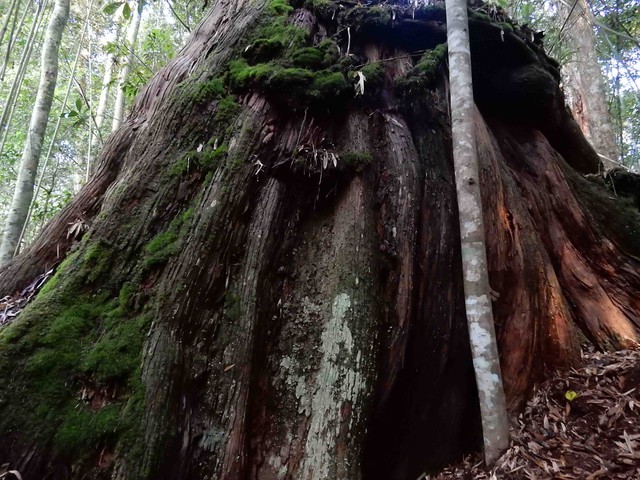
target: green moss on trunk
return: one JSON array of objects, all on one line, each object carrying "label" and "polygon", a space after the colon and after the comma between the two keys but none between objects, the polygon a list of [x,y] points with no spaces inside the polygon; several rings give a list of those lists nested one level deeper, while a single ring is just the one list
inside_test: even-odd
[{"label": "green moss on trunk", "polygon": [[86,291],[87,280],[96,276],[95,264],[103,260],[105,253],[97,244],[90,244],[82,254],[71,255],[60,267],[50,283],[12,324],[0,331],[0,383],[10,387],[0,390],[0,434],[19,432],[20,438],[44,449],[51,448],[54,454],[81,460],[93,454],[97,448],[115,448],[121,435],[135,430],[135,423],[125,413],[131,400],[141,388],[139,367],[142,347],[151,317],[128,307],[135,290],[130,284],[125,284],[117,295]]},{"label": "green moss on trunk", "polygon": [[177,253],[182,246],[184,238],[183,231],[187,226],[193,215],[194,211],[190,208],[174,219],[166,230],[158,234],[144,247],[145,255],[143,264],[146,269],[150,269],[159,266],[164,265],[169,258]]}]

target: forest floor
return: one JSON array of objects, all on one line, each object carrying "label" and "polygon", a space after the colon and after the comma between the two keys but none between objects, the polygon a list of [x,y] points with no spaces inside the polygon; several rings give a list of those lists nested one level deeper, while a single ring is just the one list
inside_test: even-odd
[{"label": "forest floor", "polygon": [[605,353],[597,352],[584,353],[582,367],[559,374],[539,386],[523,412],[512,426],[510,447],[492,469],[486,469],[478,456],[466,459],[460,464],[452,466],[439,474],[421,478],[432,480],[461,479],[536,479],[578,479],[582,480],[605,479],[640,479],[640,349]]}]

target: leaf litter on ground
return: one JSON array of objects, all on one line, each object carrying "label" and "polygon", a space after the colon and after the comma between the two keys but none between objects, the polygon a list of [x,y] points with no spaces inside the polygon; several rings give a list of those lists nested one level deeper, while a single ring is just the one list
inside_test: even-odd
[{"label": "leaf litter on ground", "polygon": [[537,387],[521,414],[512,422],[510,447],[491,469],[486,469],[479,455],[471,456],[435,475],[425,475],[420,479],[437,480],[460,479],[512,480],[573,479],[587,480],[602,479],[640,479],[640,350],[624,350],[613,352],[583,352],[581,367],[561,372]]},{"label": "leaf litter on ground", "polygon": [[40,275],[31,283],[21,291],[13,295],[8,295],[0,299],[0,327],[8,325],[26,306],[35,296],[40,289],[53,274],[55,269],[52,269]]}]

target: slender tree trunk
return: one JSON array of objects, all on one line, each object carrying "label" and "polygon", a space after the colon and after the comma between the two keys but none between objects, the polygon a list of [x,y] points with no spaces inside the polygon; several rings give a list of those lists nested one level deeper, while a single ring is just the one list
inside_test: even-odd
[{"label": "slender tree trunk", "polygon": [[122,59],[118,79],[112,124],[112,131],[115,131],[122,123],[125,113],[125,92],[124,87],[129,76],[130,69],[135,57],[135,51],[143,9],[145,4],[141,3],[139,8],[134,8],[132,13],[133,17],[129,26],[126,38],[126,46],[128,50],[127,54]]},{"label": "slender tree trunk", "polygon": [[18,241],[25,223],[33,195],[34,185],[39,160],[58,75],[58,54],[63,32],[68,18],[70,5],[69,0],[57,0],[50,18],[45,37],[42,54],[40,81],[21,160],[13,198],[3,233],[2,242],[0,246],[0,264],[5,263],[13,257],[19,249]]},{"label": "slender tree trunk", "polygon": [[7,30],[9,24],[12,18],[15,18],[14,13],[14,9],[18,8],[19,11],[20,0],[12,0],[6,13],[6,16],[3,23],[0,29],[0,47],[4,41],[4,37]]},{"label": "slender tree trunk", "polygon": [[[616,134],[621,163],[625,164],[626,154],[625,142],[623,134],[624,128],[621,97],[622,93],[621,88],[621,65],[622,63],[621,40],[620,36],[616,35],[614,41],[613,49],[616,65],[616,69],[613,87],[613,104],[615,105],[616,123]],[[620,1],[616,0],[615,11],[615,26],[616,30],[621,31],[620,14],[621,10]]]},{"label": "slender tree trunk", "polygon": [[[93,162],[94,126],[95,122],[93,104],[93,72],[92,49],[92,30],[89,25],[88,45],[87,68],[87,97],[88,109],[87,136],[87,150],[85,167],[82,175],[83,177],[82,185],[89,181],[91,166]],[[99,130],[94,134],[99,136]]]},{"label": "slender tree trunk", "polygon": [[[18,239],[17,244],[20,245],[25,238],[35,203],[38,199],[39,193],[56,143],[59,130],[62,120],[62,115],[59,115],[56,121],[42,165],[40,175],[34,191],[32,201],[30,202],[28,211]],[[78,44],[78,46],[63,99],[59,110],[63,112],[67,109],[67,104],[73,84],[77,83],[75,75],[83,45],[84,38],[89,25],[89,20],[91,16],[92,12],[93,1],[91,1],[84,22]],[[84,180],[83,173],[73,175],[75,182],[74,190],[77,194]]]},{"label": "slender tree trunk", "polygon": [[49,182],[49,187],[45,190],[45,194],[42,210],[42,219],[35,230],[36,232],[40,231],[45,223],[46,223],[50,205],[52,192],[55,190],[57,181],[60,164],[59,158],[56,158],[55,165],[50,177]]},{"label": "slender tree trunk", "polygon": [[460,231],[466,314],[481,411],[485,461],[489,466],[509,447],[509,424],[507,416],[492,309],[485,245],[485,230],[483,221],[475,134],[474,103],[466,0],[446,0],[450,83],[452,142]]},{"label": "slender tree trunk", "polygon": [[20,61],[18,70],[12,82],[11,89],[4,105],[0,119],[0,154],[2,153],[5,144],[18,97],[34,46],[37,40],[40,27],[45,15],[47,3],[39,3],[33,21]]},{"label": "slender tree trunk", "polygon": [[565,27],[562,35],[572,52],[571,58],[564,67],[565,85],[570,107],[582,130],[600,156],[606,169],[611,168],[619,161],[619,150],[607,101],[605,79],[599,64],[596,49],[596,41],[591,11],[586,0],[570,0],[566,2],[561,0],[558,4],[559,19]]},{"label": "slender tree trunk", "polygon": [[7,47],[7,49],[3,63],[2,68],[0,68],[0,80],[4,80],[5,72],[11,56],[15,42],[15,38],[19,38],[21,34],[24,23],[28,14],[31,10],[31,6],[29,3],[25,8],[25,9],[21,18],[15,30],[15,37],[14,34],[13,27],[11,34]]},{"label": "slender tree trunk", "polygon": [[[4,81],[4,76],[9,59],[11,55],[13,44],[16,37],[20,32],[22,24],[26,15],[29,10],[29,5],[27,5],[21,19],[18,27],[16,28],[18,21],[20,3],[14,0],[11,5],[1,32],[0,33],[0,44],[1,46],[10,19],[13,18],[13,22],[12,22],[6,49],[2,65],[0,68],[0,81]],[[13,12],[14,6],[16,9],[15,15]]]},{"label": "slender tree trunk", "polygon": [[115,55],[111,54],[106,58],[104,74],[102,81],[102,87],[95,115],[95,123],[97,128],[101,128],[103,124],[112,81],[114,68],[116,60]]},{"label": "slender tree trunk", "polygon": [[[104,71],[98,104],[95,110],[94,125],[96,130],[92,138],[92,142],[90,147],[91,153],[89,160],[87,178],[89,177],[93,168],[94,158],[97,153],[104,143],[103,139],[102,128],[104,121],[112,83],[114,70],[117,59],[115,53],[110,53],[106,58],[104,65]],[[115,37],[116,42],[120,41],[121,28],[118,24]]]}]

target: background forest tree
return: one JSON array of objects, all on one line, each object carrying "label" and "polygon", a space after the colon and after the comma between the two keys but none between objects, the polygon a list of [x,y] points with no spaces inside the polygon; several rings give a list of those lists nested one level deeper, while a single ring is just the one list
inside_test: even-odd
[{"label": "background forest tree", "polygon": [[[503,1],[497,2],[520,21],[529,24],[535,29],[544,31],[545,45],[550,54],[569,70],[571,65],[577,60],[578,48],[572,44],[573,30],[589,26],[595,34],[595,51],[591,53],[599,63],[605,78],[605,91],[599,93],[608,105],[620,161],[624,165],[637,171],[640,166],[637,114],[640,102],[640,45],[638,41],[640,34],[640,26],[639,17],[640,3],[635,0],[624,1],[593,0],[585,2],[569,0],[555,0],[533,3],[525,1]],[[575,32],[576,37],[581,33]],[[570,80],[565,77],[565,82]]]},{"label": "background forest tree", "polygon": [[[135,20],[139,6],[134,2],[103,3],[89,0],[71,3],[71,11],[60,52],[60,72],[44,145],[36,187],[38,194],[34,201],[29,226],[25,233],[25,240],[29,242],[47,220],[66,204],[85,182],[91,166],[112,128],[114,110],[120,101],[130,104],[142,85],[178,51],[202,14],[201,4],[184,2],[174,5],[167,1],[151,3],[143,13],[142,24],[134,47],[127,38],[127,32]],[[4,1],[0,2],[2,17],[0,49],[0,108],[2,124],[0,131],[0,222],[3,226],[15,182],[18,162],[23,146],[39,75],[40,47],[53,2],[24,0]],[[125,79],[121,74],[128,57],[132,59]]]}]

